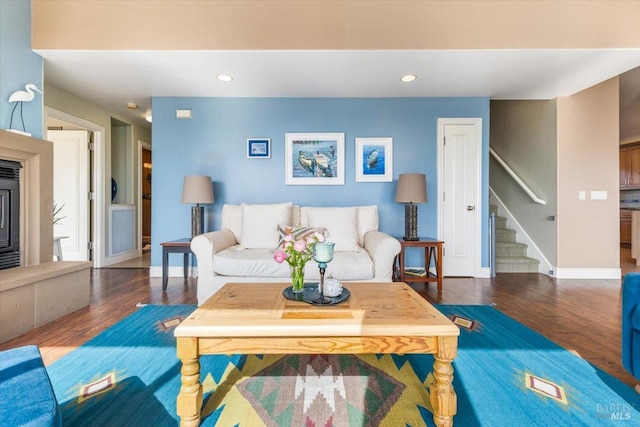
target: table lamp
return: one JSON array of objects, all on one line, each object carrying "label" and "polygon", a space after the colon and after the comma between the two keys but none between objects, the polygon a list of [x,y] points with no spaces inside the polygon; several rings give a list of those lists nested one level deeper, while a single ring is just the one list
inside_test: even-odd
[{"label": "table lamp", "polygon": [[315,242],[313,253],[313,258],[318,264],[320,272],[319,295],[317,299],[313,300],[314,303],[321,304],[327,304],[331,302],[329,299],[324,296],[324,276],[328,262],[330,262],[333,258],[334,247],[335,243],[331,242]]},{"label": "table lamp", "polygon": [[204,207],[199,204],[212,204],[214,200],[211,177],[207,176],[185,176],[183,184],[182,198],[181,202],[184,204],[197,204],[192,208],[191,223],[192,238],[200,234],[204,234]]},{"label": "table lamp", "polygon": [[419,240],[417,230],[418,219],[417,214],[417,207],[416,203],[427,203],[426,177],[424,174],[412,173],[406,174],[400,174],[398,180],[395,199],[397,203],[405,203],[405,230],[403,239],[407,241],[415,241]]}]

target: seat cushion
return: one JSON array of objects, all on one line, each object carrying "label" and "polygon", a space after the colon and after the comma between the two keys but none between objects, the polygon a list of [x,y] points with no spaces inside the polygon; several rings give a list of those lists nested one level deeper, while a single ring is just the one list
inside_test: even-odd
[{"label": "seat cushion", "polygon": [[11,426],[61,426],[61,413],[50,381],[37,347],[30,345],[0,352],[0,418],[2,425]]},{"label": "seat cushion", "polygon": [[[214,254],[214,271],[219,275],[241,277],[264,277],[290,279],[290,271],[287,263],[278,264],[273,258],[274,250],[262,249],[242,249],[237,245]],[[328,264],[326,275],[330,274],[340,280],[366,280],[374,277],[374,264],[368,253],[364,249],[357,252],[335,252],[333,261]],[[319,280],[319,270],[315,262],[309,261],[305,267],[305,280]]]},{"label": "seat cushion", "polygon": [[215,273],[226,276],[251,277],[280,277],[284,278],[289,277],[290,273],[288,264],[284,263],[280,264],[273,259],[274,250],[275,246],[269,249],[256,248],[250,249],[243,249],[238,245],[236,245],[215,253],[213,265]]}]

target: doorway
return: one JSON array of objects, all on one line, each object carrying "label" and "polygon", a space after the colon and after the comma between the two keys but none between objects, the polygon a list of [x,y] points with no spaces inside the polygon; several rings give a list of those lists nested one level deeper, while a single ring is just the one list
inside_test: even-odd
[{"label": "doorway", "polygon": [[443,118],[438,120],[438,190],[439,200],[438,229],[439,239],[444,241],[443,270],[445,276],[479,277],[481,269],[481,251],[482,233],[481,220],[483,208],[481,194],[481,170],[482,120],[473,118]]},{"label": "doorway", "polygon": [[138,148],[139,154],[138,158],[140,159],[138,168],[139,172],[139,192],[140,198],[138,206],[140,206],[139,219],[140,241],[143,255],[151,252],[151,208],[152,186],[152,159],[151,144],[143,141],[138,141]]},{"label": "doorway", "polygon": [[[76,261],[91,261],[90,245],[91,241],[90,200],[88,196],[91,186],[91,178],[90,148],[94,133],[83,129],[78,129],[59,120],[51,120],[47,127],[47,140],[54,143],[54,161],[53,165],[54,173],[53,185],[54,189],[54,241],[60,242],[58,246],[61,250],[57,254],[57,260]],[[54,126],[55,122],[61,126]]]},{"label": "doorway", "polygon": [[[86,217],[82,224],[78,224],[78,229],[87,230],[86,259],[92,261],[94,269],[100,267],[104,264],[104,241],[105,237],[104,216],[104,165],[105,128],[101,126],[49,107],[44,107],[45,129],[58,130],[68,130],[83,131],[91,138],[86,148],[87,159],[86,163],[87,189],[84,193],[85,203],[87,204]],[[64,208],[58,213],[59,217],[67,216]],[[67,239],[60,239],[61,245],[68,244]],[[65,251],[63,245],[63,259],[71,261],[71,257],[64,258]],[[80,201],[75,199],[70,203],[77,205]],[[78,248],[79,253],[83,251]]]}]

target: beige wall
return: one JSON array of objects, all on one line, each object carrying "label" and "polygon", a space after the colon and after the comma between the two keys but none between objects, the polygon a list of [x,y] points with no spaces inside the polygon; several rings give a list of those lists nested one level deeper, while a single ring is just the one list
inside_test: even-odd
[{"label": "beige wall", "polygon": [[524,229],[552,266],[556,266],[557,250],[557,222],[548,220],[548,216],[555,216],[557,212],[557,187],[556,100],[548,101],[491,101],[491,111],[490,145],[532,190],[536,195],[545,201],[546,205],[536,204],[492,157],[490,164],[490,186]]},{"label": "beige wall", "polygon": [[[617,77],[571,96],[557,99],[558,116],[558,268],[619,268],[619,193],[618,189],[619,119],[619,81]],[[608,200],[590,200],[590,193],[594,190],[607,191]],[[577,200],[579,191],[586,191],[588,197],[583,201]]]},{"label": "beige wall", "polygon": [[119,50],[142,49],[176,50],[245,49],[479,49],[591,48],[636,47],[640,44],[640,2],[636,1],[428,1],[216,1],[174,0],[118,1],[32,0],[32,45],[34,49],[108,49]]}]

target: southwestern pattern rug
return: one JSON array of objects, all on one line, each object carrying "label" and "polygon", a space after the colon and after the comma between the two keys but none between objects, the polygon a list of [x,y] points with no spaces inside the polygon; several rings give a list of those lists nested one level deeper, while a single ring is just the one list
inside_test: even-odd
[{"label": "southwestern pattern rug", "polygon": [[[204,388],[203,426],[303,426],[308,427],[355,426],[434,426],[428,397],[433,357],[426,355],[371,355],[349,356],[321,355],[201,356],[201,378]],[[456,426],[577,426],[640,425],[640,396],[631,388],[490,306],[441,306],[437,308],[460,326],[459,351],[454,363],[454,385],[458,398],[458,413],[453,419]],[[173,330],[196,306],[190,305],[173,306],[145,306],[47,368],[63,413],[63,426],[175,426],[178,422],[175,407],[180,385],[180,363],[176,357]]]}]

